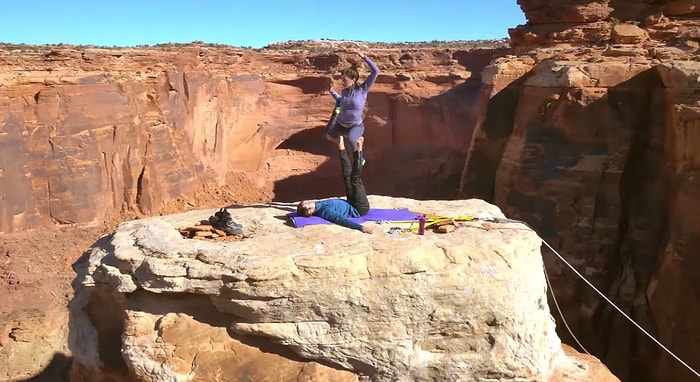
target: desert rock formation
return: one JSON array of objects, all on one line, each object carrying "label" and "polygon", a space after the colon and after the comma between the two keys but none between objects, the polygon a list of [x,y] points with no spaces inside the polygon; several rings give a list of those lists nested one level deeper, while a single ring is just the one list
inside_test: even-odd
[{"label": "desert rock formation", "polygon": [[[132,217],[156,214],[172,199],[193,200],[203,190],[223,185],[241,195],[238,201],[295,200],[341,193],[342,188],[305,187],[306,183],[335,184],[336,170],[322,166],[334,147],[321,137],[334,100],[326,91],[341,69],[357,59],[353,45],[328,45],[321,42],[300,47],[290,45],[259,51],[221,46],[195,45],[124,49],[6,46],[0,54],[0,152],[0,233],[57,224],[97,224],[125,214]],[[458,173],[464,162],[476,111],[481,68],[507,49],[413,48],[366,48],[382,71],[368,101],[372,108],[366,120],[367,159],[375,163],[365,177],[376,193],[416,197],[453,198],[459,185]],[[390,176],[402,180],[391,183],[382,181]]]},{"label": "desert rock formation", "polygon": [[[388,225],[377,225],[372,236],[335,225],[316,225],[298,229],[285,224],[284,217],[295,205],[277,203],[265,205],[237,206],[231,210],[235,220],[245,226],[243,240],[224,243],[183,238],[177,229],[206,219],[213,211],[201,210],[122,223],[116,231],[96,243],[76,265],[75,298],[71,303],[70,347],[76,359],[73,379],[98,381],[119,375],[141,381],[202,380],[238,380],[243,373],[266,372],[265,362],[280,362],[281,367],[273,373],[298,372],[312,368],[335,380],[355,380],[350,371],[378,381],[450,381],[465,380],[536,381],[619,381],[595,360],[564,352],[548,309],[539,236],[524,225],[470,222],[447,234],[387,234]],[[504,217],[497,207],[479,200],[427,201],[371,196],[372,204],[378,208],[404,208],[442,215]],[[300,356],[306,363],[282,361],[269,355],[257,355],[244,341],[255,341],[262,348],[279,348]]]},{"label": "desert rock formation", "polygon": [[526,25],[521,25],[508,30],[514,47],[538,47],[551,44],[598,45],[610,42],[619,43],[639,43],[650,40],[661,41],[683,42],[687,40],[697,40],[700,36],[698,32],[697,18],[700,14],[700,4],[695,0],[653,0],[649,1],[635,0],[517,0],[528,21]]},{"label": "desert rock formation", "polygon": [[[552,245],[634,319],[698,371],[697,328],[689,323],[699,321],[695,257],[698,153],[694,136],[700,121],[699,9],[696,1],[521,1],[521,5],[529,22],[510,31],[518,56],[497,59],[484,70],[483,99],[488,99],[481,112],[461,182],[460,196],[482,198],[500,206],[506,214],[528,221]],[[579,280],[551,254],[544,254],[566,317],[585,346],[605,362],[624,381],[690,380],[695,377],[648,339]],[[567,343],[573,340],[560,332]]]},{"label": "desert rock formation", "polygon": [[[374,193],[415,197],[452,198],[459,188],[459,197],[478,197],[500,206],[507,215],[528,221],[541,235],[626,311],[698,370],[700,366],[697,334],[698,279],[693,249],[698,238],[695,131],[698,126],[698,2],[693,0],[646,0],[574,1],[520,0],[529,24],[511,29],[513,55],[488,63],[508,50],[395,47],[371,49],[383,73],[370,99],[368,183]],[[83,47],[6,47],[0,50],[0,209],[0,233],[55,224],[98,223],[111,218],[146,216],[167,210],[171,202],[190,208],[202,202],[201,191],[220,185],[232,188],[225,202],[251,202],[279,197],[287,200],[343,193],[336,185],[337,169],[325,162],[332,151],[319,137],[330,103],[324,91],[333,75],[353,58],[347,45],[324,41],[309,48],[302,42],[264,51],[202,45],[122,49]],[[543,256],[565,315],[580,339],[623,380],[683,381],[693,377],[610,308],[546,251]],[[559,336],[569,343],[573,342],[558,325]],[[189,328],[189,317],[174,319]],[[28,351],[24,343],[18,343],[18,353]],[[4,328],[9,333],[16,327],[10,322]]]}]

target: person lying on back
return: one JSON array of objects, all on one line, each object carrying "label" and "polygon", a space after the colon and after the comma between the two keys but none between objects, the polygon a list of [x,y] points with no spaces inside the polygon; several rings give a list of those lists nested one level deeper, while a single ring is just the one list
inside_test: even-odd
[{"label": "person lying on back", "polygon": [[334,223],[349,228],[359,230],[365,233],[373,233],[370,227],[359,224],[350,220],[350,218],[356,218],[366,215],[370,209],[370,205],[362,179],[362,145],[364,140],[363,136],[358,139],[356,149],[353,154],[353,161],[351,165],[345,146],[343,137],[339,136],[339,147],[342,171],[346,190],[346,200],[337,198],[318,201],[306,200],[300,202],[297,207],[297,214],[304,217],[317,216]]}]

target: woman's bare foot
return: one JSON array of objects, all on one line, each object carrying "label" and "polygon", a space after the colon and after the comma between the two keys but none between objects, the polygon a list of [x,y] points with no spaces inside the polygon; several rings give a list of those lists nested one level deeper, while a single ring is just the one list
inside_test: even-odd
[{"label": "woman's bare foot", "polygon": [[338,146],[339,150],[343,150],[345,149],[344,138],[342,135],[338,138],[337,143],[338,141]]},{"label": "woman's bare foot", "polygon": [[356,151],[360,151],[360,153],[363,149],[364,137],[362,137],[362,136],[358,138],[356,145]]},{"label": "woman's bare foot", "polygon": [[338,143],[339,139],[340,138],[332,136],[329,134],[325,134],[326,139],[333,142]]}]

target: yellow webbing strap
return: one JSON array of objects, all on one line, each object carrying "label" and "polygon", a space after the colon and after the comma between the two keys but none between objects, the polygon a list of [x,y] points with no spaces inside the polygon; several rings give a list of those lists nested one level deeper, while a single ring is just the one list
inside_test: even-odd
[{"label": "yellow webbing strap", "polygon": [[[426,218],[425,225],[425,229],[429,229],[436,224],[447,221],[472,221],[477,220],[477,217],[472,216],[464,215],[453,217],[447,217],[438,215],[430,214],[425,214],[413,212],[419,215],[424,215]],[[406,224],[410,224],[408,228],[400,228],[399,226],[401,232],[417,232],[419,228],[417,218],[412,220],[399,220],[391,221],[392,224],[397,225]]]}]

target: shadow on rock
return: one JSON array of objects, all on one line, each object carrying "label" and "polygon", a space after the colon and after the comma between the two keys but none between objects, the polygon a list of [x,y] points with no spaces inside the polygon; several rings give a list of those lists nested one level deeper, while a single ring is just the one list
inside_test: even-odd
[{"label": "shadow on rock", "polygon": [[278,202],[272,202],[264,203],[260,204],[240,205],[238,204],[225,206],[225,208],[234,210],[237,209],[265,208],[274,207],[278,209],[283,210],[290,212],[296,212],[296,207],[288,203]]},{"label": "shadow on rock", "polygon": [[[365,129],[365,141],[363,178],[368,194],[417,199],[456,199],[460,181],[478,112],[480,82],[468,81],[432,98],[413,98],[400,95],[369,94],[370,111],[364,121]],[[274,183],[274,201],[291,202],[307,199],[315,199],[344,195],[344,190],[337,146],[323,137],[323,128],[313,128],[299,131],[278,146],[276,150],[288,150],[329,157],[329,159],[317,167],[314,171],[291,176]]]},{"label": "shadow on rock", "polygon": [[65,382],[69,381],[69,377],[72,361],[72,357],[62,353],[55,353],[50,363],[38,374],[32,377],[24,379],[12,379],[13,382]]},{"label": "shadow on rock", "polygon": [[[436,147],[382,147],[366,152],[365,156],[367,163],[363,170],[363,180],[368,194],[417,199],[455,199],[459,185],[459,177],[466,155],[462,152]],[[294,202],[306,199],[316,199],[345,195],[338,154],[336,150],[327,162],[323,163],[313,172],[289,177],[275,182],[274,191],[276,201]]]}]

